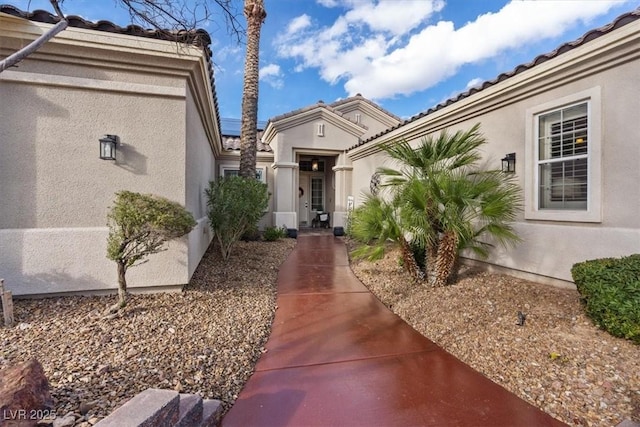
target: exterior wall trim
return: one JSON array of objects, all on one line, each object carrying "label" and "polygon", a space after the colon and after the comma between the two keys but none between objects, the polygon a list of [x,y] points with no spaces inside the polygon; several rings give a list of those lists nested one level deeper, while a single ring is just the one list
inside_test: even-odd
[{"label": "exterior wall trim", "polygon": [[335,126],[357,137],[361,137],[367,130],[354,123],[339,116],[323,107],[318,107],[310,111],[306,111],[294,116],[285,118],[268,124],[263,136],[263,142],[268,143],[280,132],[315,120],[322,119]]},{"label": "exterior wall trim", "polygon": [[154,96],[184,99],[186,96],[184,88],[119,82],[66,76],[54,76],[38,73],[20,72],[9,70],[5,70],[0,76],[0,80],[8,81],[16,83],[31,84],[46,86],[73,88],[77,88],[108,92],[115,92],[131,94],[140,94]]}]

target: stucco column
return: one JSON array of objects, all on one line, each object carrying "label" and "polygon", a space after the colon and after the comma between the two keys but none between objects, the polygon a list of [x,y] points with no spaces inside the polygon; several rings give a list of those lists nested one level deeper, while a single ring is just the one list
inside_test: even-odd
[{"label": "stucco column", "polygon": [[352,189],[352,173],[353,167],[350,160],[342,153],[338,158],[337,164],[332,169],[335,173],[335,209],[333,219],[333,226],[346,226],[347,218],[347,198],[351,195]]},{"label": "stucco column", "polygon": [[298,228],[297,214],[298,182],[298,176],[297,172],[298,168],[298,163],[292,162],[275,162],[272,166],[274,173],[274,208],[273,212],[274,226],[277,227],[286,226],[286,228]]}]

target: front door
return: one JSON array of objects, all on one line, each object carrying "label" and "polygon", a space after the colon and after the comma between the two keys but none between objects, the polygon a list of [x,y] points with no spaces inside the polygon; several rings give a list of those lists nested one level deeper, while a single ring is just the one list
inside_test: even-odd
[{"label": "front door", "polygon": [[319,175],[305,174],[301,173],[299,176],[299,200],[298,215],[300,227],[307,227],[312,225],[312,221],[316,216],[316,212],[326,212],[324,189],[324,175]]}]

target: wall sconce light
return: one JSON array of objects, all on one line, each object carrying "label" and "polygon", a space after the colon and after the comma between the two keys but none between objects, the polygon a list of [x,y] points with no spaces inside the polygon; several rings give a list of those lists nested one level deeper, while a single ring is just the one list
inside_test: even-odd
[{"label": "wall sconce light", "polygon": [[319,160],[317,158],[313,158],[311,161],[312,171],[318,171],[319,167]]},{"label": "wall sconce light", "polygon": [[107,160],[116,160],[116,148],[120,138],[116,135],[105,135],[103,138],[99,139],[100,147],[100,159]]},{"label": "wall sconce light", "polygon": [[515,153],[510,153],[505,155],[505,156],[502,160],[502,172],[507,173],[515,173],[516,155]]}]

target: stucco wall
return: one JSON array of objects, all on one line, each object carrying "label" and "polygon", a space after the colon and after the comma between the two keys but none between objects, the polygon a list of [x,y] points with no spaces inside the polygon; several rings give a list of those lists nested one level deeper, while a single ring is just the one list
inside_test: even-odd
[{"label": "stucco wall", "polygon": [[186,162],[183,166],[185,170],[186,182],[186,192],[185,208],[192,213],[198,224],[189,235],[188,277],[191,277],[208,247],[213,236],[208,224],[207,211],[207,202],[205,191],[210,181],[215,179],[215,159],[192,93],[189,89],[186,104]]},{"label": "stucco wall", "polygon": [[496,250],[487,262],[511,269],[571,282],[570,268],[575,262],[601,257],[626,255],[640,252],[640,177],[640,145],[637,141],[640,136],[640,124],[636,118],[640,103],[635,89],[640,83],[640,64],[637,41],[640,37],[640,26],[635,22],[615,37],[604,37],[595,44],[589,44],[435,112],[350,153],[354,168],[353,192],[367,188],[370,177],[380,163],[380,153],[373,148],[379,141],[406,138],[416,143],[423,134],[436,133],[445,128],[454,131],[469,128],[479,121],[488,142],[483,148],[483,161],[488,168],[500,169],[500,159],[507,153],[516,152],[516,179],[523,191],[533,191],[525,173],[526,163],[535,161],[526,155],[527,144],[533,144],[527,128],[532,126],[531,117],[527,112],[534,107],[582,93],[596,93],[600,117],[592,115],[592,130],[601,130],[601,156],[592,158],[590,168],[595,169],[593,162],[601,162],[601,219],[595,222],[577,222],[525,219],[524,212],[520,214],[515,226],[524,241],[514,248]]},{"label": "stucco wall", "polygon": [[[278,134],[277,139],[271,142],[272,149],[275,151],[277,161],[282,162],[289,162],[296,161],[294,151],[294,149],[324,150],[341,152],[348,147],[357,143],[358,137],[344,130],[332,125],[325,120],[318,119],[311,122],[303,123],[298,126],[287,129]],[[325,131],[324,136],[317,136],[316,124],[325,122]]]},{"label": "stucco wall", "polygon": [[[182,59],[164,57],[164,75],[155,76],[150,68],[130,62],[134,58],[144,63],[153,55],[148,51],[141,57],[133,52],[143,44],[170,52],[172,44],[154,40],[137,43],[135,37],[90,32],[94,48],[84,46],[74,51],[73,43],[87,43],[85,30],[66,29],[62,48],[55,39],[15,69],[5,71],[0,76],[0,116],[5,124],[0,128],[0,255],[0,275],[15,295],[53,293],[117,288],[116,264],[106,258],[106,216],[116,191],[127,190],[160,195],[183,204],[187,202],[186,154],[187,116],[186,98],[188,73],[181,71],[169,77],[171,68],[177,68]],[[193,263],[188,257],[189,248],[186,237],[170,243],[168,251],[151,256],[148,263],[131,269],[126,275],[131,288],[185,284],[189,280]],[[98,139],[107,133],[120,136],[116,162],[100,160]],[[133,46],[120,57],[113,43],[119,39]],[[199,56],[184,57],[183,66],[200,60]],[[203,136],[196,131],[192,140],[201,145]],[[77,65],[70,65],[68,59],[78,52]],[[198,203],[190,198],[191,209],[197,208]],[[66,53],[66,60],[60,61],[59,52]],[[96,48],[101,42],[109,45]]]}]

